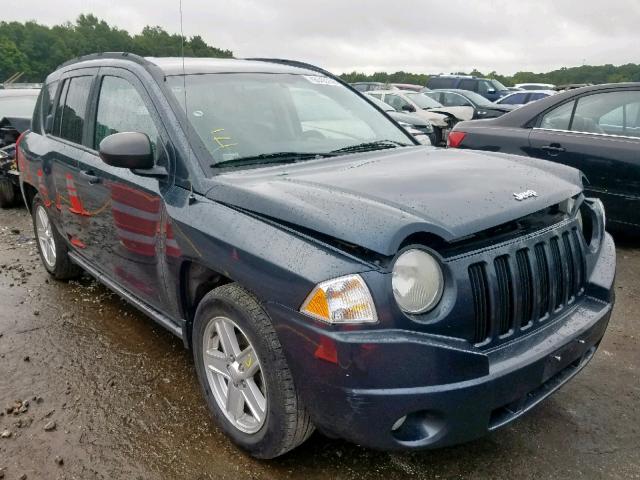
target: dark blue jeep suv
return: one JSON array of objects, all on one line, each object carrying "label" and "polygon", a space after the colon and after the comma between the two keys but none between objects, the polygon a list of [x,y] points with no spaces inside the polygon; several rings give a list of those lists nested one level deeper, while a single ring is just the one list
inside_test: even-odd
[{"label": "dark blue jeep suv", "polygon": [[43,267],[56,279],[68,279],[87,271],[183,340],[191,350],[204,396],[215,420],[234,442],[259,458],[273,458],[301,444],[316,427],[327,434],[383,450],[437,447],[474,439],[517,418],[568,381],[591,359],[605,331],[612,310],[615,252],[600,202],[584,197],[581,174],[573,168],[537,160],[496,154],[423,147],[367,98],[318,67],[282,60],[146,59],[126,54],[101,54],[70,61],[46,78],[29,132],[20,138],[17,151],[22,193],[31,212]]}]

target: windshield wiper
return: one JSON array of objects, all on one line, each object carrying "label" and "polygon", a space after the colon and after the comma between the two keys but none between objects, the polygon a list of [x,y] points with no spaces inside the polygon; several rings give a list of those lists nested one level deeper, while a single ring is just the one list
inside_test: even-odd
[{"label": "windshield wiper", "polygon": [[392,140],[378,140],[380,141],[366,142],[334,150],[330,153],[347,153],[364,152],[401,147],[411,146],[412,145]]},{"label": "windshield wiper", "polygon": [[299,152],[275,152],[273,153],[262,154],[251,156],[241,157],[233,159],[220,161],[211,165],[212,168],[216,168],[233,165],[236,166],[242,166],[260,164],[293,163],[300,161],[316,159],[335,156],[333,153]]}]

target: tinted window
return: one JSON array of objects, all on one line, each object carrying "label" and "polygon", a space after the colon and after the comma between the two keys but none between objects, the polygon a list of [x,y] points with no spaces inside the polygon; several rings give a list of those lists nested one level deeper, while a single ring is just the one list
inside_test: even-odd
[{"label": "tinted window", "polygon": [[93,146],[97,150],[100,143],[104,138],[112,134],[122,132],[136,132],[145,133],[150,139],[155,148],[158,136],[158,132],[151,116],[142,98],[133,85],[121,78],[109,76],[105,76],[102,81],[99,97]]},{"label": "tinted window", "polygon": [[459,89],[466,90],[474,91],[477,85],[477,81],[472,79],[463,79],[460,83],[458,87]]},{"label": "tinted window", "polygon": [[506,104],[510,104],[515,105],[524,104],[526,99],[527,93],[515,93],[517,94],[510,95],[501,100],[499,103]]},{"label": "tinted window", "polygon": [[530,102],[544,98],[545,98],[549,95],[545,93],[531,93],[529,97],[528,102]]},{"label": "tinted window", "polygon": [[433,89],[452,88],[455,80],[454,78],[433,77],[429,79],[428,84],[427,83],[428,88]]},{"label": "tinted window", "polygon": [[489,92],[491,90],[495,90],[495,86],[491,83],[489,81],[481,80],[478,84],[478,92],[481,94],[485,94]]},{"label": "tinted window", "polygon": [[60,136],[60,128],[63,111],[63,107],[65,102],[68,90],[70,80],[66,79],[63,84],[62,91],[59,97],[55,113],[54,122],[53,128],[51,132],[53,135]]},{"label": "tinted window", "polygon": [[88,76],[70,78],[69,85],[61,115],[59,136],[70,141],[78,144],[82,143],[82,136],[85,119],[87,102],[89,95],[90,88],[93,77]]},{"label": "tinted window", "polygon": [[57,89],[59,81],[55,81],[46,85],[42,90],[42,104],[41,108],[43,124],[44,124],[46,133],[51,133],[50,130],[53,125],[52,122],[49,126],[49,129],[46,129],[47,123],[47,117],[54,113],[54,102]]},{"label": "tinted window", "polygon": [[563,130],[568,130],[571,120],[571,116],[575,102],[572,101],[564,104],[552,110],[543,116],[541,121],[540,128]]},{"label": "tinted window", "polygon": [[610,92],[590,95],[579,98],[570,130],[588,133],[598,133],[615,134],[631,136],[640,136],[639,114],[640,106],[640,91],[623,91],[619,92]]}]

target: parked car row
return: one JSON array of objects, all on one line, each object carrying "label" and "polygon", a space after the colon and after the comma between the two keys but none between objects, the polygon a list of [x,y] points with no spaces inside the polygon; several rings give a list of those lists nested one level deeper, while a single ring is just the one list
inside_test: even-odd
[{"label": "parked car row", "polygon": [[449,137],[449,147],[525,155],[568,165],[581,170],[586,176],[586,193],[602,200],[606,208],[609,224],[627,230],[640,228],[640,83],[591,86],[567,91],[524,106],[508,115],[487,121],[458,123]]},{"label": "parked car row", "polygon": [[[315,429],[369,447],[391,450],[431,448],[472,440],[516,420],[575,376],[593,356],[605,332],[614,302],[615,247],[606,229],[602,203],[585,195],[581,172],[567,166],[491,152],[436,149],[420,145],[398,122],[418,126],[417,119],[405,120],[316,66],[283,60],[141,58],[131,54],[104,53],[71,60],[47,77],[28,130],[15,144],[22,194],[32,215],[36,242],[44,269],[57,279],[69,279],[87,271],[184,341],[191,350],[204,398],[214,419],[232,441],[258,458],[274,458],[304,442]],[[397,110],[425,119],[458,117],[455,108],[473,118],[473,107],[445,107],[423,93],[384,89],[371,94],[387,103],[402,100]],[[527,110],[561,99],[571,105],[541,112],[539,131],[571,133],[582,99],[562,94],[506,114],[526,128]],[[606,115],[608,135],[632,139],[636,104],[622,103],[613,113],[586,101],[582,118]],[[483,125],[480,121],[459,123],[460,148]],[[501,118],[481,121],[496,127]]]},{"label": "parked car row", "polygon": [[20,134],[28,129],[40,90],[30,85],[8,85],[4,88],[0,88],[0,208],[7,208],[17,203],[20,198],[18,175],[15,162],[15,144]]}]

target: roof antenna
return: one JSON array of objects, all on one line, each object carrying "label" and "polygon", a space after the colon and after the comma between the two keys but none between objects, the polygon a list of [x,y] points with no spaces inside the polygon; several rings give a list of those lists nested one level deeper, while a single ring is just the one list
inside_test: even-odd
[{"label": "roof antenna", "polygon": [[[183,90],[184,100],[185,116],[187,120],[186,124],[187,132],[187,147],[188,163],[190,163],[191,148],[188,141],[189,137],[188,133],[189,128],[189,124],[187,102],[186,75],[185,63],[184,44],[183,19],[182,0],[179,0],[180,25],[181,39],[182,71],[183,69]],[[193,184],[191,180],[189,180],[189,186],[190,192],[188,198],[188,204],[191,205],[197,201],[193,191]]]}]

